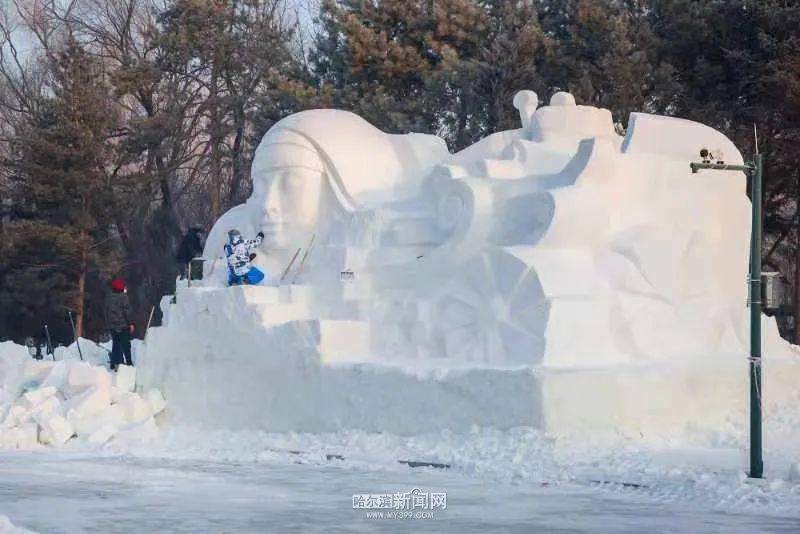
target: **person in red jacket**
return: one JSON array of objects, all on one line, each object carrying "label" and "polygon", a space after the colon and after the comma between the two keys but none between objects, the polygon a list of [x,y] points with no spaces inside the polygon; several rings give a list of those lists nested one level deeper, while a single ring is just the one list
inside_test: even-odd
[{"label": "person in red jacket", "polygon": [[133,317],[125,283],[122,279],[117,278],[111,281],[112,292],[109,296],[106,308],[106,315],[107,325],[112,335],[112,349],[110,357],[112,370],[116,370],[119,364],[132,365],[131,340],[134,330]]}]

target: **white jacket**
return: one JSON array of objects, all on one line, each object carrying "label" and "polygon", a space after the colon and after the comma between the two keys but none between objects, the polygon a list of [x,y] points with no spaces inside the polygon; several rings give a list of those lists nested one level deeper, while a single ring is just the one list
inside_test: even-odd
[{"label": "white jacket", "polygon": [[263,239],[259,236],[252,240],[242,241],[235,244],[225,244],[225,250],[227,258],[227,262],[230,269],[236,276],[242,276],[248,273],[251,268],[249,256],[260,246]]}]

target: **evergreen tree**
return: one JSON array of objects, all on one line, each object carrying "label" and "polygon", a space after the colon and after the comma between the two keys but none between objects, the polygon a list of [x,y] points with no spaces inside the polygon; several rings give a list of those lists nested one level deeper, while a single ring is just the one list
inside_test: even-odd
[{"label": "evergreen tree", "polygon": [[282,16],[282,0],[175,0],[159,17],[159,30],[153,35],[152,43],[159,51],[157,67],[170,75],[195,81],[191,88],[202,95],[197,107],[188,111],[199,116],[200,136],[205,142],[205,164],[208,168],[208,188],[212,221],[233,205],[244,200],[249,192],[248,170],[255,147],[266,127],[297,109],[297,101],[302,99],[304,89],[301,70],[291,46],[295,24]]},{"label": "evergreen tree", "polygon": [[[711,125],[728,135],[745,155],[754,153],[754,125],[759,129],[759,150],[766,158],[765,179],[765,267],[782,271],[793,281],[795,317],[800,315],[800,155],[796,148],[800,142],[800,43],[797,30],[800,25],[800,3],[777,0],[741,0],[698,2],[687,0],[653,0],[648,14],[664,45],[663,52],[676,68],[676,76],[680,89],[676,92],[673,113]],[[800,343],[800,328],[794,327],[794,341]]]},{"label": "evergreen tree", "polygon": [[[16,134],[13,144],[14,154],[6,163],[13,171],[13,201],[20,218],[9,223],[6,229],[11,238],[3,243],[4,270],[3,274],[2,307],[13,310],[13,316],[5,318],[4,325],[13,336],[41,335],[41,319],[62,325],[66,307],[74,311],[77,333],[82,336],[88,327],[86,309],[93,304],[99,306],[98,299],[89,299],[90,290],[118,268],[109,211],[110,189],[104,170],[109,154],[108,137],[115,124],[116,113],[104,80],[102,64],[91,58],[75,39],[68,39],[49,67],[48,95],[39,102],[36,110]],[[90,328],[96,331],[101,327],[100,315]]]},{"label": "evergreen tree", "polygon": [[546,75],[554,90],[566,90],[574,94],[578,102],[609,109],[616,120],[625,123],[631,111],[663,112],[668,110],[675,91],[672,66],[662,54],[661,43],[646,17],[647,9],[637,1],[609,0],[548,0],[541,2],[542,25],[546,34],[555,42],[554,58],[548,65]]},{"label": "evergreen tree", "polygon": [[[283,0],[176,0],[163,4],[148,0],[131,4],[126,0],[98,0],[99,7],[73,21],[92,43],[99,43],[94,53],[105,58],[115,58],[110,76],[116,96],[131,112],[120,132],[115,168],[109,174],[115,183],[116,223],[124,249],[126,263],[125,274],[130,283],[132,301],[140,321],[146,321],[150,311],[165,293],[174,292],[176,271],[175,250],[186,228],[197,224],[208,229],[222,212],[245,199],[250,191],[249,169],[255,147],[268,126],[301,107],[308,94],[292,42],[294,22],[284,17]],[[134,9],[134,16],[128,16],[128,9]]]},{"label": "evergreen tree", "polygon": [[546,36],[539,22],[539,14],[534,0],[513,1],[499,0],[490,0],[476,3],[482,10],[486,23],[477,39],[481,46],[463,57],[453,77],[452,85],[458,105],[455,124],[453,144],[455,148],[462,148],[493,132],[518,128],[520,124],[518,112],[512,104],[514,94],[520,90],[531,89],[544,96],[551,90],[545,76],[548,64],[553,60],[554,41]]},{"label": "evergreen tree", "polygon": [[384,0],[374,3],[351,0],[328,0],[322,4],[320,19],[321,30],[311,60],[322,89],[331,91],[335,106],[354,111],[385,131],[435,133],[445,138],[453,149],[460,149],[499,129],[518,127],[517,115],[511,104],[513,93],[522,89],[547,90],[541,71],[550,54],[550,43],[540,28],[535,1],[475,0],[412,1]]},{"label": "evergreen tree", "polygon": [[465,57],[476,58],[487,23],[485,12],[472,0],[444,0],[433,2],[426,0],[380,0],[376,2],[364,2],[357,0],[325,0],[322,5],[319,24],[321,28],[312,57],[312,64],[323,90],[332,92],[334,106],[354,111],[385,131],[396,133],[412,131],[439,134],[453,139],[447,122],[458,115],[460,92],[454,84]]}]

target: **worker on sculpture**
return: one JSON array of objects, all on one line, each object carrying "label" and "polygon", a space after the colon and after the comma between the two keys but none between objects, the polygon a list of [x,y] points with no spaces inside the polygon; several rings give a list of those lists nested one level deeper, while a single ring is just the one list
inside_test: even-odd
[{"label": "worker on sculpture", "polygon": [[264,278],[264,273],[256,267],[252,266],[251,262],[256,256],[255,251],[261,244],[264,237],[264,232],[259,232],[255,239],[244,241],[238,229],[233,229],[228,232],[228,243],[224,246],[229,270],[228,275],[228,285],[254,285],[260,283]]}]

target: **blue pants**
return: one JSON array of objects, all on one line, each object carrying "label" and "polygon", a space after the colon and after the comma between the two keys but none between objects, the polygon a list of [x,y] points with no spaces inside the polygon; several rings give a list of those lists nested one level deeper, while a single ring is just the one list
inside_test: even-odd
[{"label": "blue pants", "polygon": [[251,267],[249,271],[244,275],[236,275],[231,271],[229,271],[228,281],[229,285],[239,285],[243,284],[248,285],[255,285],[261,282],[265,276],[257,267]]}]

